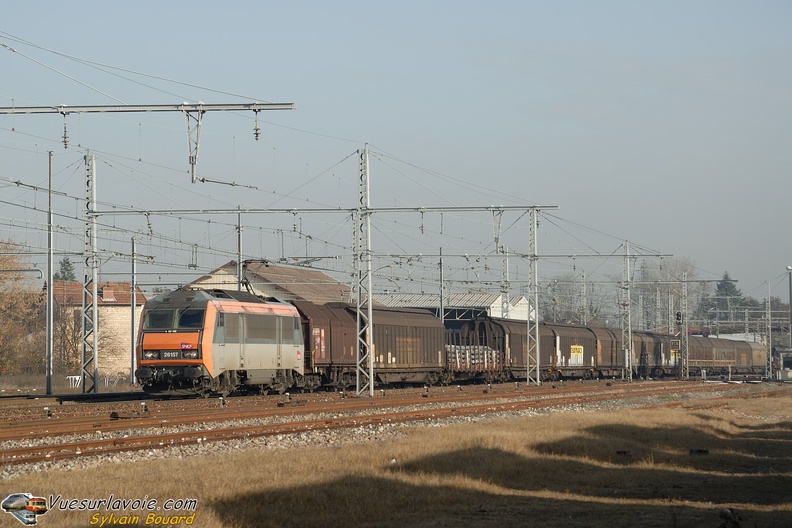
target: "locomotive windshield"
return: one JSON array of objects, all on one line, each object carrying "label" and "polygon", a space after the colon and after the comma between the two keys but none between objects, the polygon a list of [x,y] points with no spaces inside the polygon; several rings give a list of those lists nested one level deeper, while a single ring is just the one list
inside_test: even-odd
[{"label": "locomotive windshield", "polygon": [[144,329],[170,329],[173,325],[174,313],[175,311],[171,309],[165,310],[153,310],[147,312],[144,321]]},{"label": "locomotive windshield", "polygon": [[186,309],[179,312],[178,328],[202,328],[205,310],[203,309]]},{"label": "locomotive windshield", "polygon": [[156,309],[146,312],[143,328],[148,329],[158,330],[178,328],[191,329],[202,328],[205,311],[204,309],[192,308],[179,309],[181,310],[167,309]]}]

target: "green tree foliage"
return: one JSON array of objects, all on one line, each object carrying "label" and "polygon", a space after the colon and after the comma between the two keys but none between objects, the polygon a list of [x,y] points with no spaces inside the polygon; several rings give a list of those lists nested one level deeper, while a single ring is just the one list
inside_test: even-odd
[{"label": "green tree foliage", "polygon": [[734,310],[744,304],[743,294],[731,279],[727,271],[725,272],[721,280],[716,284],[715,295],[715,304],[719,313],[724,312],[729,315],[729,319],[732,319],[731,315]]},{"label": "green tree foliage", "polygon": [[59,271],[54,274],[54,280],[61,281],[66,281],[71,282],[76,281],[76,277],[73,263],[70,260],[68,256],[65,256],[59,263]]}]

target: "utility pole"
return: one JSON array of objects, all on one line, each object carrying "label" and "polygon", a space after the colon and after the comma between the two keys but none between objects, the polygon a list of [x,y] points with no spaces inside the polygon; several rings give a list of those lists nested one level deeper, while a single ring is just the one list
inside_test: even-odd
[{"label": "utility pole", "polygon": [[48,157],[49,163],[49,174],[47,227],[48,231],[47,272],[46,319],[46,395],[52,394],[53,354],[54,301],[53,280],[54,275],[53,271],[54,267],[53,254],[54,246],[53,223],[52,192],[52,166],[53,152],[49,151]]},{"label": "utility pole", "polygon": [[682,315],[682,330],[681,353],[683,364],[682,369],[684,379],[689,379],[689,359],[688,355],[689,347],[689,328],[688,305],[688,289],[687,272],[683,272],[683,284],[682,305],[681,309]]},{"label": "utility pole", "polygon": [[[660,321],[660,317],[662,306],[660,294],[660,287],[658,283],[655,292],[655,309],[654,328],[659,329],[661,325]],[[668,332],[670,334],[670,327]]]},{"label": "utility pole", "polygon": [[505,319],[509,319],[511,303],[509,296],[509,268],[508,248],[504,248],[503,255],[502,274],[501,289],[500,287],[501,297],[501,316]]},{"label": "utility pole", "polygon": [[587,291],[586,277],[585,272],[581,272],[581,324],[585,326],[587,323],[588,308]]},{"label": "utility pole", "polygon": [[84,158],[86,173],[85,243],[84,254],[84,278],[82,292],[82,312],[81,323],[82,345],[81,373],[83,393],[97,393],[99,373],[98,357],[99,337],[97,284],[99,267],[96,201],[95,159],[88,151]]},{"label": "utility pole", "polygon": [[356,382],[358,396],[368,388],[370,397],[374,397],[374,381],[373,320],[371,226],[369,156],[368,145],[362,150],[358,151],[359,160],[358,205],[355,212],[355,266],[357,298]]},{"label": "utility pole", "polygon": [[236,271],[237,275],[237,291],[242,291],[242,278],[243,280],[242,271],[242,227],[241,212],[238,212],[237,217],[237,224],[236,228],[237,234],[237,267]]},{"label": "utility pole", "polygon": [[135,382],[136,358],[136,338],[137,334],[136,321],[136,308],[137,300],[136,291],[137,283],[136,261],[137,257],[136,250],[136,236],[131,237],[131,269],[130,292],[131,316],[131,331],[130,335],[131,351],[131,366],[129,382],[132,386]]},{"label": "utility pole", "polygon": [[537,386],[541,385],[540,362],[539,302],[538,242],[537,238],[539,210],[534,208],[530,210],[529,223],[528,257],[529,271],[527,333],[526,362],[526,369],[527,385],[530,386],[532,380]]},{"label": "utility pole", "polygon": [[622,285],[622,300],[620,304],[621,312],[621,339],[626,379],[632,382],[632,368],[633,352],[631,311],[631,283],[632,277],[631,272],[629,248],[629,244],[625,241],[624,248],[624,259]]},{"label": "utility pole", "polygon": [[442,246],[439,249],[439,277],[440,281],[439,304],[439,317],[441,322],[445,327],[444,298],[445,294],[444,287],[444,270],[442,252]]},{"label": "utility pole", "polygon": [[[771,298],[771,290],[770,281],[768,281],[768,293],[766,305],[767,334],[766,375],[768,379],[772,379],[772,321]],[[787,269],[790,270],[790,310],[792,310],[792,267],[788,266]],[[792,326],[791,329],[790,336],[792,336]]]}]

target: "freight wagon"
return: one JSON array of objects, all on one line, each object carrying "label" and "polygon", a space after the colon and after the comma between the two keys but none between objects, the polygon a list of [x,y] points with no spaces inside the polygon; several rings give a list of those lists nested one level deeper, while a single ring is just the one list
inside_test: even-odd
[{"label": "freight wagon", "polygon": [[[373,355],[376,382],[392,384],[435,384],[444,380],[444,328],[441,322],[428,312],[421,310],[373,307]],[[357,319],[355,307],[344,303],[333,303],[318,305],[305,301],[293,301],[303,319],[303,331],[306,338],[305,347],[310,363],[307,367],[308,371],[320,376],[323,385],[347,389],[356,385],[356,353]]]},{"label": "freight wagon", "polygon": [[[549,381],[567,378],[602,378],[626,376],[625,357],[621,331],[617,329],[545,323],[539,323],[538,370],[542,380]],[[462,325],[459,330],[460,344],[449,348],[449,354],[453,354],[455,348],[477,348],[483,354],[490,352],[491,364],[500,362],[503,366],[502,372],[489,372],[489,378],[525,379],[526,371],[528,324],[524,322],[487,317],[479,317]],[[691,372],[703,370],[714,375],[742,374],[758,375],[764,372],[766,361],[765,347],[758,343],[693,336],[688,337],[688,367]],[[630,364],[634,378],[655,378],[681,375],[681,337],[633,330]]]}]

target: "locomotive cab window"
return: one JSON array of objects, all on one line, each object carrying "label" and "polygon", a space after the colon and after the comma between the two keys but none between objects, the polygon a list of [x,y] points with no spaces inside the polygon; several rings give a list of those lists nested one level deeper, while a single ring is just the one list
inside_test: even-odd
[{"label": "locomotive cab window", "polygon": [[174,314],[174,310],[169,309],[165,310],[152,310],[146,313],[146,316],[144,322],[144,329],[169,329],[173,327]]},{"label": "locomotive cab window", "polygon": [[201,328],[203,323],[205,309],[185,309],[179,313],[179,319],[178,328]]}]

